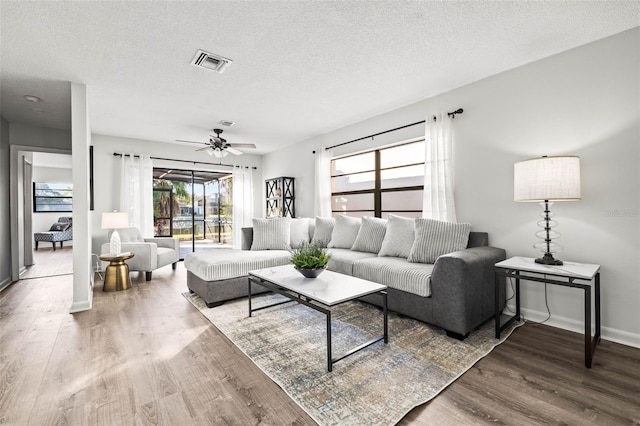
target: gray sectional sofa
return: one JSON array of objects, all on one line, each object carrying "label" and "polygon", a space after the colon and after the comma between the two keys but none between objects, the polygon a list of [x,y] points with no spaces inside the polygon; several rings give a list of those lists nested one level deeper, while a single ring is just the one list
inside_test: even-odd
[{"label": "gray sectional sofa", "polygon": [[[377,282],[388,286],[388,306],[390,310],[443,328],[451,337],[464,338],[475,328],[494,316],[494,264],[506,258],[505,250],[488,246],[488,233],[467,231],[455,235],[459,249],[438,255],[437,250],[420,259],[416,252],[419,242],[440,235],[440,251],[451,245],[444,233],[421,234],[416,224],[414,235],[403,235],[393,226],[388,226],[382,219],[366,218],[357,223],[357,219],[349,218],[351,230],[336,223],[332,232],[322,229],[330,219],[309,220],[308,235],[294,230],[300,220],[281,218],[284,222],[281,233],[269,234],[259,230],[258,241],[254,240],[254,228],[274,223],[272,219],[255,220],[253,228],[243,228],[242,250],[223,249],[206,252],[193,253],[187,256],[184,263],[187,270],[187,284],[190,291],[199,295],[211,307],[248,294],[247,274],[251,270],[288,264],[290,256],[287,247],[309,241],[328,244],[328,253],[332,256],[327,269]],[[505,285],[500,285],[500,308],[505,306]],[[379,298],[368,296],[361,300],[380,306]],[[253,283],[252,293],[266,292],[263,287]],[[399,219],[391,218],[388,225],[396,225]],[[409,231],[406,220],[414,219],[404,219],[405,231]],[[385,229],[394,230],[385,237]],[[434,261],[426,263],[430,256],[434,257]],[[426,252],[434,245],[429,242]],[[291,227],[290,232],[285,232],[287,225]],[[442,222],[430,221],[429,225]],[[346,220],[336,219],[341,223]],[[295,241],[302,236],[302,241]],[[331,240],[326,242],[330,234]]]}]

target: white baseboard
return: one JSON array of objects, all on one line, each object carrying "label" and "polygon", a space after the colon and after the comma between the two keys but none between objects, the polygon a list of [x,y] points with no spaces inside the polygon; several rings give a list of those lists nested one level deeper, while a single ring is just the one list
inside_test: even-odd
[{"label": "white baseboard", "polygon": [[6,277],[1,283],[0,281],[0,291],[2,291],[9,286],[12,282],[11,278],[10,277]]},{"label": "white baseboard", "polygon": [[89,300],[73,302],[72,307],[71,305],[70,312],[71,314],[84,311],[91,310],[92,308],[92,298],[89,299]]},{"label": "white baseboard", "polygon": [[[640,348],[640,334],[633,333],[608,327],[601,326],[601,337],[602,339],[638,348]],[[544,323],[547,325],[582,334],[584,333],[584,322],[568,318],[554,314]],[[545,320],[548,316],[547,312],[542,312],[521,308],[521,312],[525,319],[534,322],[540,322]],[[515,311],[515,306],[509,305],[508,307],[512,312]],[[593,331],[596,323],[592,323],[592,329]]]}]

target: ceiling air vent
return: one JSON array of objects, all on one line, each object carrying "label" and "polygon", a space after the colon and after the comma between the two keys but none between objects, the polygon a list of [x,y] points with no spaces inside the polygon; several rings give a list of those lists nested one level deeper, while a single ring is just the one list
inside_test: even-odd
[{"label": "ceiling air vent", "polygon": [[206,69],[214,71],[218,73],[223,73],[227,66],[231,64],[232,60],[201,50],[199,49],[191,63],[195,66],[201,67]]},{"label": "ceiling air vent", "polygon": [[220,125],[230,127],[234,125],[235,123],[236,122],[226,120],[222,120],[218,122]]}]

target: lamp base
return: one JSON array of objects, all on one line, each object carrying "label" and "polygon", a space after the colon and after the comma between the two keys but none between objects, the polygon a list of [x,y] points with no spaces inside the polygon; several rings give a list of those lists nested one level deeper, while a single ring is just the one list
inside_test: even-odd
[{"label": "lamp base", "polygon": [[114,229],[111,236],[110,243],[110,253],[113,254],[119,254],[121,251],[121,240],[118,233],[116,229]]},{"label": "lamp base", "polygon": [[548,265],[563,265],[563,261],[556,259],[549,253],[545,253],[543,257],[535,259],[535,263],[543,264]]}]

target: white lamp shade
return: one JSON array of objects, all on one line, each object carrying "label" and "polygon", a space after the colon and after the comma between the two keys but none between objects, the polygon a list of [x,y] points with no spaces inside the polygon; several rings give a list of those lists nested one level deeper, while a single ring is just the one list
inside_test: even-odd
[{"label": "white lamp shade", "polygon": [[555,201],[577,200],[581,199],[580,171],[580,158],[575,156],[561,156],[557,157],[543,157],[515,163],[514,168],[514,201],[523,202],[537,202],[546,200]]},{"label": "white lamp shade", "polygon": [[129,227],[128,214],[127,212],[106,212],[102,214],[101,227],[103,229],[120,229]]}]

